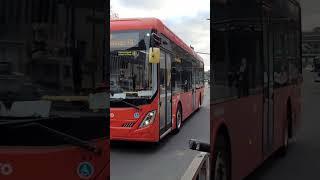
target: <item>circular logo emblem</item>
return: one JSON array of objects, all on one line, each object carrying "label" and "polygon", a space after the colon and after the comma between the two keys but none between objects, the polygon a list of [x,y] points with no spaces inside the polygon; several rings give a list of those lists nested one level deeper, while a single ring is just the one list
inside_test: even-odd
[{"label": "circular logo emblem", "polygon": [[91,163],[89,162],[83,162],[79,164],[78,169],[78,174],[80,177],[80,178],[84,179],[88,179],[93,175],[94,171],[94,169]]},{"label": "circular logo emblem", "polygon": [[4,164],[0,163],[0,173],[3,175],[10,175],[13,171],[13,169],[11,165],[9,164]]},{"label": "circular logo emblem", "polygon": [[114,113],[110,113],[110,118],[113,118],[114,117]]},{"label": "circular logo emblem", "polygon": [[138,119],[140,116],[138,112],[135,112],[134,114],[134,118]]}]

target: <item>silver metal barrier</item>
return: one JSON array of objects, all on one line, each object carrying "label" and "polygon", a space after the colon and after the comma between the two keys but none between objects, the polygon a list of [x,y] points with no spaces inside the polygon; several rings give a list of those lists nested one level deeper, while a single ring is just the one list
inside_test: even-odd
[{"label": "silver metal barrier", "polygon": [[187,170],[183,176],[182,176],[181,180],[210,180],[210,162],[209,153],[203,152],[199,152],[199,154],[197,154],[189,166]]}]

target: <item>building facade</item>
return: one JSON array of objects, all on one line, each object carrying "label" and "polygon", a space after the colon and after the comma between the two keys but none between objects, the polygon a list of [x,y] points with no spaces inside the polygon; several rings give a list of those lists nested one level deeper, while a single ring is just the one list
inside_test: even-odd
[{"label": "building facade", "polygon": [[303,32],[302,47],[302,60],[305,67],[308,64],[313,64],[313,60],[317,57],[320,57],[320,28],[316,28],[312,31],[308,32]]}]

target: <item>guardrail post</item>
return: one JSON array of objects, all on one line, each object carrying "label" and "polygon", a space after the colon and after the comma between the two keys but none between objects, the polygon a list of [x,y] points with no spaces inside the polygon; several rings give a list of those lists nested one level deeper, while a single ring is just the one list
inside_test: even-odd
[{"label": "guardrail post", "polygon": [[201,153],[197,154],[189,166],[187,170],[182,177],[181,180],[210,180],[210,162],[209,153],[203,152],[199,152]]}]

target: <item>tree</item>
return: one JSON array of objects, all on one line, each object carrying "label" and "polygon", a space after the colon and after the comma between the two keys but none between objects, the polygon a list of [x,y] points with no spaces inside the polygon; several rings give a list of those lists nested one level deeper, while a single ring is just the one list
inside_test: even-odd
[{"label": "tree", "polygon": [[110,18],[113,19],[119,19],[119,17],[118,13],[114,12],[112,8],[112,7],[111,5],[110,12]]}]

